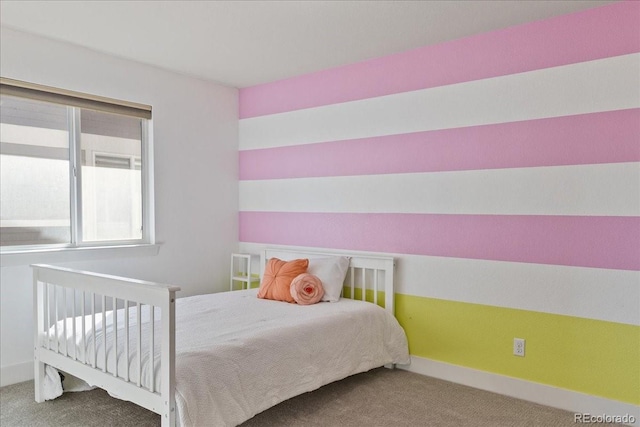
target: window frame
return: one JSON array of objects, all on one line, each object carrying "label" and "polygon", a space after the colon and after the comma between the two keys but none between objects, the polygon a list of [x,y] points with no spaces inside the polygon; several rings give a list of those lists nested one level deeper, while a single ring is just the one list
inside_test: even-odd
[{"label": "window frame", "polygon": [[[32,99],[52,103],[51,99],[58,99],[52,102],[66,106],[69,148],[70,230],[70,242],[27,245],[0,246],[0,253],[2,260],[2,266],[28,263],[34,258],[28,255],[43,254],[54,254],[53,259],[65,260],[70,257],[59,253],[66,252],[73,255],[71,260],[77,259],[79,253],[86,252],[84,258],[91,259],[105,255],[114,255],[114,249],[126,249],[127,254],[157,254],[158,250],[155,240],[155,230],[153,162],[153,123],[150,106],[63,90],[10,79],[0,78],[0,94],[23,99]],[[92,109],[108,113],[113,113],[124,105],[124,115],[141,118],[141,173],[142,231],[140,239],[93,241],[83,241],[82,194],[82,175],[81,124],[80,115],[82,109]],[[132,108],[141,108],[143,115],[147,110],[149,115],[145,117],[125,113]],[[28,88],[27,96],[21,96],[19,92],[24,87]],[[64,93],[62,97],[56,98],[57,93]],[[37,98],[41,93],[44,98]]]}]

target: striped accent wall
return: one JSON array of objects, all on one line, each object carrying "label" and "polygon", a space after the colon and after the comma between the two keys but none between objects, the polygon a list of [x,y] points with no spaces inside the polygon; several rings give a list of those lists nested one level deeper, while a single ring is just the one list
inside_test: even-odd
[{"label": "striped accent wall", "polygon": [[[640,405],[640,67],[640,1],[624,1],[593,9],[240,90],[240,250],[255,253],[268,246],[304,247],[391,254],[397,258],[397,316],[407,333],[413,355],[633,404]],[[513,337],[527,339],[526,357],[512,356]]]}]

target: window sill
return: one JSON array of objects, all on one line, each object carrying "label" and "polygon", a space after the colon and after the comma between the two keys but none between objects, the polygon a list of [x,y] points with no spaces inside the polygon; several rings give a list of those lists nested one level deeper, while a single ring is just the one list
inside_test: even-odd
[{"label": "window sill", "polygon": [[42,249],[18,251],[0,254],[0,263],[1,267],[25,265],[36,263],[56,263],[86,261],[102,259],[122,258],[126,258],[138,256],[156,256],[159,252],[160,244],[135,244],[133,245],[107,246],[69,248]]}]

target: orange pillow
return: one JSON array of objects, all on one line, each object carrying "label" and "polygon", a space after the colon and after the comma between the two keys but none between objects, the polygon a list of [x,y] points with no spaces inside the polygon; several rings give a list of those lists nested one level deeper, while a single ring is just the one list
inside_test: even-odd
[{"label": "orange pillow", "polygon": [[298,259],[286,262],[277,258],[270,258],[265,269],[258,293],[258,298],[269,299],[294,303],[295,301],[291,295],[290,288],[291,283],[297,276],[306,272],[309,263],[309,259]]}]

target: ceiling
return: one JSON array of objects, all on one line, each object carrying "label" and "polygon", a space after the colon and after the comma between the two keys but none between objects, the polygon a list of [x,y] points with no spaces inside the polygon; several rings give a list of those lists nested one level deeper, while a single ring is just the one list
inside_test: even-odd
[{"label": "ceiling", "polygon": [[1,0],[0,5],[0,22],[3,26],[72,43],[102,52],[236,87],[245,87],[348,64],[445,41],[599,6],[611,2],[591,0],[511,1],[462,1],[171,1],[21,1]]}]

